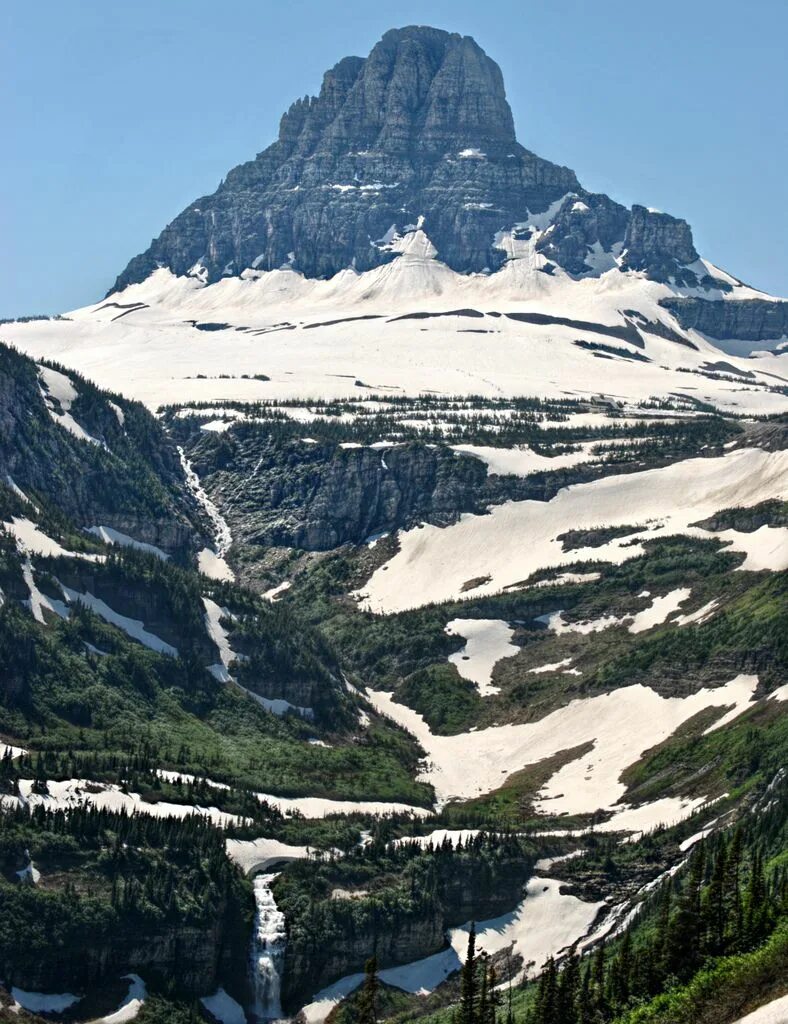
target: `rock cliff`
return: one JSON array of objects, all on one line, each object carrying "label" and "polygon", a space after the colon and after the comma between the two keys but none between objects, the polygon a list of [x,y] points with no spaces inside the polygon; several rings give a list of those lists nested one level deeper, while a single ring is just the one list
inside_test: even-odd
[{"label": "rock cliff", "polygon": [[113,291],[146,278],[158,265],[211,282],[252,269],[271,270],[287,264],[309,277],[328,277],[349,266],[362,271],[391,260],[397,253],[393,241],[420,218],[440,260],[459,272],[495,271],[507,257],[499,241],[502,233],[527,230],[528,221],[566,197],[543,251],[573,275],[589,273],[588,253],[608,253],[608,263],[629,246],[628,266],[662,279],[696,257],[688,224],[635,206],[631,212],[607,197],[587,194],[572,171],[541,158],[518,143],[500,69],[470,37],[431,28],[414,26],[387,32],[366,58],[346,57],[325,74],[319,96],[297,100],[282,118],[278,139],[254,159],[231,170],[214,194],[194,201],[119,275]]}]

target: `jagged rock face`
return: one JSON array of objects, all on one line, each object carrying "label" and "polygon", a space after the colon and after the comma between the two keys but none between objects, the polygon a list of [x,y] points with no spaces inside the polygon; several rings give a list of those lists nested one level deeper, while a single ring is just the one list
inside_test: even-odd
[{"label": "jagged rock face", "polygon": [[[660,280],[677,276],[677,266],[693,262],[699,258],[694,247],[691,230],[686,221],[635,204],[632,209],[624,241],[625,254],[624,265],[627,269],[647,271],[650,276]],[[696,283],[695,275],[691,275],[690,285]]]},{"label": "jagged rock face", "polygon": [[788,301],[749,299],[732,302],[713,301],[695,297],[664,298],[660,304],[673,314],[683,329],[695,329],[717,340],[734,339],[750,342],[777,340],[788,335]]},{"label": "jagged rock face", "polygon": [[198,535],[192,523],[197,514],[182,494],[182,472],[174,448],[153,416],[139,405],[113,395],[120,406],[92,384],[72,375],[77,395],[71,408],[75,419],[94,440],[94,444],[75,437],[56,422],[46,405],[35,362],[0,344],[0,482],[6,483],[10,477],[24,492],[54,504],[83,527],[106,525],[185,557],[198,543]]},{"label": "jagged rock face", "polygon": [[[159,264],[181,275],[191,271],[209,282],[250,268],[271,269],[287,264],[309,276],[330,276],[344,268],[368,269],[391,259],[390,237],[421,218],[439,259],[461,272],[498,268],[506,256],[495,244],[496,234],[523,223],[569,193],[583,200],[593,213],[585,218],[569,204],[551,239],[550,256],[572,273],[586,273],[585,253],[598,242],[605,252],[625,240],[629,211],[603,196],[587,195],[573,172],[528,152],[517,141],[500,69],[471,38],[432,29],[414,27],[388,32],[366,59],[347,57],[326,74],[319,97],[299,99],[282,118],[278,140],[254,160],[233,169],[214,195],[197,200],[168,226],[145,253],[133,259],[116,283],[116,289],[145,278]],[[659,245],[669,248],[670,232],[657,230]],[[677,259],[688,249],[683,238]]]},{"label": "jagged rock face", "polygon": [[597,194],[585,194],[583,200],[570,195],[561,206],[553,223],[538,242],[537,251],[572,274],[577,275],[587,274],[592,267],[589,257],[592,252],[608,253],[612,259],[617,247],[620,251],[626,233],[630,215],[628,210],[605,195]]},{"label": "jagged rock face", "polygon": [[576,474],[558,473],[548,485],[541,473],[530,478],[489,476],[482,460],[443,448],[411,443],[382,450],[365,447],[343,449],[330,444],[312,445],[290,442],[280,445],[261,431],[241,430],[238,437],[231,431],[212,442],[202,437],[197,465],[202,479],[216,501],[224,508],[226,494],[234,496],[226,511],[235,539],[246,544],[290,547],[312,551],[329,550],[346,543],[362,544],[368,537],[427,522],[443,526],[455,522],[464,511],[482,514],[489,505],[509,499],[541,498],[550,485],[557,488],[576,478]]}]

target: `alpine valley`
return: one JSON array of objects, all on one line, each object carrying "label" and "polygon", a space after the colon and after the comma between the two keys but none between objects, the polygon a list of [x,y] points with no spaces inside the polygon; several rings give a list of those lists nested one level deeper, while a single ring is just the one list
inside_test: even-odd
[{"label": "alpine valley", "polygon": [[388,31],[366,58],[346,57],[325,74],[319,96],[297,100],[282,118],[278,140],[177,216],[119,275],[110,295],[85,309],[0,324],[0,1022],[179,1024],[297,1019],[302,1024],[405,1024],[777,1024],[788,1019],[788,587],[788,306],[701,257],[685,220],[586,191],[572,171],[533,154],[517,141],[500,70],[472,39],[427,27]]}]

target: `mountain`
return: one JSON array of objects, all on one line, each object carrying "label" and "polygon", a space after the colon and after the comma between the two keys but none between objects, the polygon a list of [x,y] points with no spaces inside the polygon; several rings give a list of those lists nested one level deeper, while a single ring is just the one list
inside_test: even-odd
[{"label": "mountain", "polygon": [[585,192],[572,172],[541,160],[517,144],[499,70],[472,40],[431,28],[390,31],[366,59],[346,58],[327,74],[319,98],[298,101],[283,119],[279,141],[180,216],[124,273],[108,298],[58,317],[0,324],[0,1020],[161,1024],[295,1019],[310,1024],[421,1020],[434,1024],[609,1024],[743,1023],[749,1011],[782,1012],[786,988],[788,688],[788,357],[784,302],[751,289],[698,255],[686,222]]},{"label": "mountain", "polygon": [[622,271],[640,271],[651,279],[698,291],[666,306],[683,327],[695,327],[714,338],[759,342],[788,335],[788,306],[764,296],[722,306],[719,300],[739,283],[700,261],[687,222],[639,205],[629,210],[604,195],[586,192],[572,171],[534,155],[517,142],[500,69],[471,38],[430,28],[412,27],[387,32],[366,58],[346,57],[325,74],[319,96],[296,101],[281,119],[279,138],[253,160],[232,169],[214,194],[192,202],[118,277],[112,292],[143,281],[160,266],[211,283],[255,269],[270,270],[286,265],[308,277],[328,278],[350,267],[362,272],[392,260],[397,250],[391,243],[414,225],[422,226],[442,263],[463,274],[498,271],[518,244],[534,232],[533,220],[541,214],[543,233],[534,249],[545,257],[542,269],[549,274],[555,266],[578,278],[616,266]]}]

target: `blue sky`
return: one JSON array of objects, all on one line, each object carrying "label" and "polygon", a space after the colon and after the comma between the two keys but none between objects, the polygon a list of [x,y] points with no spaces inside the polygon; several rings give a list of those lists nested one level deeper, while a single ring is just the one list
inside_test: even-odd
[{"label": "blue sky", "polygon": [[0,167],[0,317],[64,310],[97,300],[123,268],[190,200],[212,191],[229,168],[259,151],[275,138],[280,115],[297,96],[318,91],[323,71],[347,54],[365,55],[386,29],[407,24],[430,24],[472,35],[502,67],[520,142],[540,155],[573,168],[585,187],[624,202],[654,206],[691,221],[698,249],[714,262],[756,286],[788,296],[788,134],[786,130],[788,5],[784,0],[650,0],[508,0],[432,2],[345,0],[339,5],[310,0],[271,3],[266,0],[136,0],[130,2],[41,0],[3,5],[0,14],[0,86],[4,100]]}]

